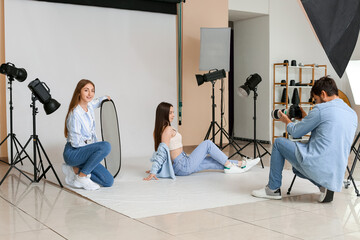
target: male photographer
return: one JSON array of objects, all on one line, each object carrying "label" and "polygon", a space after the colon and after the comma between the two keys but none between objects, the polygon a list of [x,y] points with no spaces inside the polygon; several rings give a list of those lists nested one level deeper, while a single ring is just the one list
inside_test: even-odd
[{"label": "male photographer", "polygon": [[357,115],[351,108],[338,97],[338,89],[333,79],[326,76],[316,80],[311,90],[311,95],[314,99],[316,104],[314,108],[310,111],[308,115],[302,109],[302,117],[301,121],[295,124],[290,120],[288,116],[279,111],[281,115],[280,120],[286,124],[288,133],[295,138],[300,138],[311,131],[311,137],[307,143],[293,142],[284,138],[277,138],[274,142],[271,158],[270,166],[269,181],[265,188],[253,191],[252,195],[256,197],[272,199],[281,199],[281,193],[280,189],[282,181],[282,172],[286,158],[290,162],[293,168],[293,172],[298,176],[309,180],[320,188],[320,195],[319,202],[332,202],[334,191],[340,192],[341,190],[351,146],[357,126]]}]

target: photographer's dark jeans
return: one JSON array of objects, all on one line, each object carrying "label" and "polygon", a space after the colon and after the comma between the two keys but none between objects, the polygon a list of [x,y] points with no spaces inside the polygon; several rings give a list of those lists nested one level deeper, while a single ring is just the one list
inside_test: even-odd
[{"label": "photographer's dark jeans", "polygon": [[285,138],[276,138],[272,150],[270,165],[270,169],[268,186],[271,190],[275,190],[281,187],[282,179],[282,173],[285,162],[285,159],[289,161],[293,168],[293,172],[298,176],[302,178],[307,179],[320,188],[320,185],[305,176],[296,169],[301,169],[300,164],[297,159],[295,154],[296,146],[295,142],[293,142]]},{"label": "photographer's dark jeans", "polygon": [[114,180],[111,174],[100,162],[111,152],[111,146],[108,142],[104,141],[102,142],[98,142],[86,145],[82,147],[76,148],[72,147],[70,143],[66,143],[63,155],[64,159],[67,164],[74,167],[79,167],[80,171],[85,174],[91,174],[91,180],[99,184],[104,187],[108,187],[112,186]]}]

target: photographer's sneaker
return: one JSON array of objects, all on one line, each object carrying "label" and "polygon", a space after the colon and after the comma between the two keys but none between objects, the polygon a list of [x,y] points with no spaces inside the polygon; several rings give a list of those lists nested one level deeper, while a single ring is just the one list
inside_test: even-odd
[{"label": "photographer's sneaker", "polygon": [[90,174],[84,177],[78,177],[80,176],[76,175],[73,185],[77,188],[82,188],[86,190],[96,190],[100,188],[100,187],[97,183],[93,182],[90,178],[91,175]]},{"label": "photographer's sneaker", "polygon": [[253,167],[258,164],[261,159],[259,158],[252,159],[248,158],[244,158],[243,161],[244,162],[245,160],[245,166],[243,163],[241,168],[245,171],[245,172],[249,170]]},{"label": "photographer's sneaker", "polygon": [[280,188],[279,188],[275,190],[271,190],[267,185],[266,187],[261,189],[252,191],[252,196],[260,198],[264,198],[271,199],[280,200],[282,198],[281,193],[281,192]]},{"label": "photographer's sneaker", "polygon": [[76,175],[73,170],[73,167],[70,166],[64,163],[63,162],[62,169],[62,170],[65,176],[65,180],[66,184],[70,186],[70,187],[74,187],[74,185],[73,185]]},{"label": "photographer's sneaker", "polygon": [[235,164],[231,162],[230,163],[228,166],[224,166],[224,173],[229,174],[237,173],[241,173],[245,172],[244,168],[242,168]]},{"label": "photographer's sneaker", "polygon": [[320,191],[320,196],[318,201],[321,203],[327,203],[333,201],[334,192],[328,189],[323,187],[319,187]]}]

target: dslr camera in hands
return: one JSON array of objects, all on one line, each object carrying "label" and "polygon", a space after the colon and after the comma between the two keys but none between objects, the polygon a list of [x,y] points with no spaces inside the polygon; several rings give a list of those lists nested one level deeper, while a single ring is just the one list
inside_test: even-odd
[{"label": "dslr camera in hands", "polygon": [[280,111],[286,115],[291,119],[296,118],[302,118],[302,112],[300,108],[300,106],[296,105],[292,105],[287,109],[276,109],[271,112],[271,115],[273,119],[280,119],[281,116],[279,112],[281,112]]}]

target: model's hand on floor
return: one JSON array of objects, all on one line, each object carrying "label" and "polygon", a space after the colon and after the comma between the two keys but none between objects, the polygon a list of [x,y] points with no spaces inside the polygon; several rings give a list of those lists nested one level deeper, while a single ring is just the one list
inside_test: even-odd
[{"label": "model's hand on floor", "polygon": [[158,179],[155,174],[148,174],[150,175],[142,180],[144,180],[148,181],[152,179],[158,180]]},{"label": "model's hand on floor", "polygon": [[150,172],[150,170],[147,170],[145,173],[149,174]]}]

